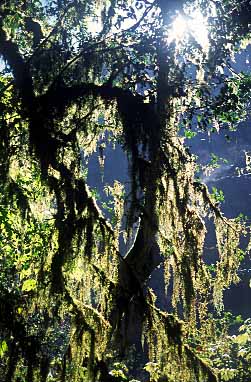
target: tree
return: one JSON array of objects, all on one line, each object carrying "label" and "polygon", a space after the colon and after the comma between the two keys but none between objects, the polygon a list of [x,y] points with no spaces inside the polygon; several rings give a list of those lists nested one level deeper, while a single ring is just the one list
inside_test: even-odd
[{"label": "tree", "polygon": [[[237,271],[242,253],[238,246],[243,227],[241,219],[226,219],[204,185],[194,179],[195,162],[178,134],[178,127],[208,129],[234,125],[244,116],[250,85],[250,77],[244,73],[236,74],[231,65],[231,54],[242,45],[249,33],[249,2],[187,1],[133,1],[115,0],[93,3],[89,1],[6,1],[0,7],[0,54],[6,65],[1,74],[1,230],[1,346],[0,350],[2,379],[8,381],[117,381],[126,379],[125,366],[129,368],[129,378],[145,379],[148,372],[152,381],[215,381],[216,377],[208,365],[199,358],[184,340],[199,326],[205,325],[212,295],[216,309],[221,310],[223,290],[237,280]],[[117,182],[107,190],[113,194],[113,222],[104,216],[87,184],[82,157],[96,150],[105,131],[123,147],[128,156],[131,182],[126,204],[123,200],[123,186]],[[154,293],[146,287],[149,276],[161,263],[165,269],[166,288],[171,278],[173,313],[163,312],[156,307]],[[187,24],[199,10],[207,21],[209,33],[206,46],[201,46],[193,32],[188,30],[178,41],[171,27],[178,16]],[[203,260],[203,245],[206,233],[205,220],[211,214],[214,220],[219,254],[216,272],[211,272]],[[126,217],[125,235],[136,237],[125,258],[119,252],[119,239],[122,216]]]}]

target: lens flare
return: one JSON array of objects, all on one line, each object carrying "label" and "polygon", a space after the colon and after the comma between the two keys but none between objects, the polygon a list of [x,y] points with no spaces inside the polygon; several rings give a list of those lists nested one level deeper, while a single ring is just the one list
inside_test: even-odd
[{"label": "lens flare", "polygon": [[191,15],[184,15],[178,14],[174,20],[172,24],[171,29],[168,36],[168,42],[170,43],[174,41],[175,43],[180,44],[187,41],[191,36],[201,45],[204,50],[208,50],[207,49],[209,45],[208,30],[207,19],[203,16],[199,10],[194,11]]}]

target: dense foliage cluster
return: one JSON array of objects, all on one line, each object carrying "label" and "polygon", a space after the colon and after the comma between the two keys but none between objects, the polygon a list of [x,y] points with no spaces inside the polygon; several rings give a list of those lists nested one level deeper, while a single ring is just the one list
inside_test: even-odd
[{"label": "dense foliage cluster", "polygon": [[[189,138],[195,129],[216,130],[233,127],[244,118],[249,100],[251,78],[247,73],[235,73],[231,60],[235,52],[248,43],[251,6],[248,1],[160,0],[116,0],[28,1],[4,0],[0,6],[0,53],[2,69],[0,79],[0,221],[1,225],[0,242],[0,378],[4,381],[34,382],[65,381],[112,382],[124,380],[198,382],[215,381],[218,373],[223,380],[239,377],[241,381],[246,381],[243,370],[250,353],[245,344],[250,344],[250,323],[246,322],[241,329],[246,333],[227,343],[225,336],[215,338],[217,324],[208,312],[214,310],[223,311],[223,290],[238,280],[237,271],[244,252],[239,247],[241,236],[250,233],[242,219],[228,219],[221,213],[218,203],[220,195],[210,195],[206,187],[195,178],[196,163],[185,146],[180,130]],[[108,141],[121,146],[128,158],[129,186],[117,181],[103,188],[109,198],[102,202],[88,185],[88,159],[97,151],[101,170],[105,164],[105,150]],[[199,11],[207,24],[208,33],[204,47],[189,30],[178,39],[173,26],[177,16],[189,20]],[[163,312],[157,307],[155,293],[148,287],[151,274],[160,265],[164,270],[165,292],[170,302],[170,312]],[[217,244],[218,260],[213,272],[202,257],[208,218],[214,221]],[[236,351],[243,360],[228,375],[222,364],[222,354],[217,358],[212,350],[223,342],[229,358]],[[121,251],[122,235],[128,249],[125,256]]]}]

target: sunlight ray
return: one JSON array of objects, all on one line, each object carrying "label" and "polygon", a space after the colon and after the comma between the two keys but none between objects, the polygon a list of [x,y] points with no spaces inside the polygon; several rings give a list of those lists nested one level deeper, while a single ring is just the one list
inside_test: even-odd
[{"label": "sunlight ray", "polygon": [[180,44],[186,42],[192,36],[197,42],[197,43],[201,45],[204,50],[207,50],[209,45],[208,30],[207,20],[202,14],[199,9],[190,15],[183,15],[179,13],[174,20],[171,27],[168,38],[168,43],[175,42],[176,44]]}]

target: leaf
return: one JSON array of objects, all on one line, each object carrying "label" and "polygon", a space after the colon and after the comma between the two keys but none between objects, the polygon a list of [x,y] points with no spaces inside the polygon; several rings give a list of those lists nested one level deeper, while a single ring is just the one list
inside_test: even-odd
[{"label": "leaf", "polygon": [[200,123],[202,120],[202,115],[197,115],[197,121]]},{"label": "leaf", "polygon": [[29,280],[25,280],[22,286],[22,291],[24,291],[28,292],[34,290],[36,287],[36,280],[32,279],[27,279]]},{"label": "leaf", "polygon": [[249,335],[246,333],[239,335],[236,337],[234,342],[236,342],[242,345],[246,344],[247,343],[249,339]]},{"label": "leaf", "polygon": [[0,357],[2,358],[4,355],[8,350],[8,346],[5,340],[3,340],[0,345]]},{"label": "leaf", "polygon": [[189,130],[185,130],[184,134],[185,132],[185,136],[187,139],[191,139],[194,138],[197,134],[198,133]]}]

